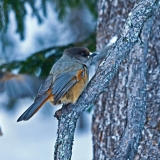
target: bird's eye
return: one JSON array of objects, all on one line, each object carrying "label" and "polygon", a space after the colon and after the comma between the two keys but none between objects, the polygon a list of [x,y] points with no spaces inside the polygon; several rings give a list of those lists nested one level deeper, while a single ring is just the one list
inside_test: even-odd
[{"label": "bird's eye", "polygon": [[88,56],[83,52],[80,54],[85,57]]},{"label": "bird's eye", "polygon": [[86,55],[82,52],[82,54],[81,52],[82,56]]}]

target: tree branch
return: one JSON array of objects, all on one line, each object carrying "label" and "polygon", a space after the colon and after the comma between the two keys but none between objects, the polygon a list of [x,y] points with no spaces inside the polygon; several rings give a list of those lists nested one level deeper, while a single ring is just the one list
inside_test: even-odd
[{"label": "tree branch", "polygon": [[112,48],[108,50],[109,56],[103,60],[98,69],[95,76],[92,79],[83,93],[78,100],[76,104],[62,107],[63,108],[56,112],[56,116],[58,120],[58,129],[57,134],[58,134],[56,142],[54,155],[54,159],[57,160],[67,159],[67,160],[71,159],[74,134],[75,129],[77,120],[82,112],[93,104],[93,103],[103,91],[107,86],[113,77],[116,73],[119,66],[122,61],[129,52],[138,41],[141,30],[144,24],[151,16],[155,14],[157,10],[160,5],[160,0],[154,0],[146,1],[148,0],[143,0],[137,4],[130,13],[128,18],[125,24],[121,37],[117,41]]}]

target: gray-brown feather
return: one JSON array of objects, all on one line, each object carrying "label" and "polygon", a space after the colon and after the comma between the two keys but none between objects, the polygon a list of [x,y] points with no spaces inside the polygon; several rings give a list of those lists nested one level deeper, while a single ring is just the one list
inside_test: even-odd
[{"label": "gray-brown feather", "polygon": [[77,80],[75,76],[76,74],[75,70],[74,72],[69,72],[61,74],[58,76],[57,77],[54,83],[52,88],[52,92],[54,96],[54,104],[56,104],[60,99],[70,88],[74,86],[75,83],[77,83]]},{"label": "gray-brown feather", "polygon": [[47,77],[44,81],[40,87],[36,98],[35,97],[35,102],[38,98],[39,100],[39,96],[40,97],[48,91],[52,84],[53,75],[51,74],[50,73],[48,77],[47,75]]}]

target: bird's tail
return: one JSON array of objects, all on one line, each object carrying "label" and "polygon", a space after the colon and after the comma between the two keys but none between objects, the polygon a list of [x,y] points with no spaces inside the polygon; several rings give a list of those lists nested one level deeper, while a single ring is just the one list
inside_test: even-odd
[{"label": "bird's tail", "polygon": [[23,121],[25,121],[29,120],[42,106],[50,97],[50,95],[46,93],[44,94],[37,99],[23,114],[18,118],[17,122],[25,120]]}]

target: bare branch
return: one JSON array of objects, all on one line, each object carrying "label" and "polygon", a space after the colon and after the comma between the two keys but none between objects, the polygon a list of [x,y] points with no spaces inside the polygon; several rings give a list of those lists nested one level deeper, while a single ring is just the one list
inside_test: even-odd
[{"label": "bare branch", "polygon": [[121,36],[112,48],[108,50],[109,55],[100,65],[96,73],[96,74],[88,85],[86,89],[83,93],[78,100],[76,104],[67,106],[64,106],[61,110],[57,111],[56,116],[58,120],[58,129],[57,134],[58,134],[55,147],[54,159],[57,160],[67,159],[67,160],[71,159],[74,134],[75,129],[77,120],[82,112],[90,106],[92,105],[95,100],[109,83],[113,77],[116,73],[119,66],[122,61],[132,48],[138,41],[141,30],[144,24],[149,18],[155,14],[157,10],[160,5],[160,0],[154,0],[146,1],[148,0],[143,0],[135,6],[131,12],[126,22]]}]

